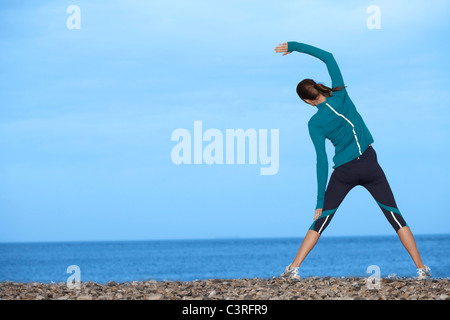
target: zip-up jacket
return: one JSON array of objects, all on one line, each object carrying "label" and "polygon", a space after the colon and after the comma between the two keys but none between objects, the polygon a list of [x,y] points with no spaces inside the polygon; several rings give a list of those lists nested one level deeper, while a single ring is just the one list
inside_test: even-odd
[{"label": "zip-up jacket", "polygon": [[[326,186],[328,178],[328,162],[325,144],[325,139],[329,139],[335,148],[335,154],[333,158],[334,165],[333,168],[340,166],[360,156],[368,147],[374,141],[372,136],[365,124],[361,116],[357,111],[355,106],[349,97],[346,88],[333,92],[332,97],[327,97],[324,102],[317,105],[317,111],[311,118],[308,123],[309,133],[316,151],[317,163],[316,167],[317,181],[317,196],[316,209],[323,207]],[[344,82],[339,68],[332,54],[313,46],[296,42],[287,42],[288,46],[287,52],[296,51],[314,56],[322,61],[326,64],[332,83],[332,88],[344,86]]]}]

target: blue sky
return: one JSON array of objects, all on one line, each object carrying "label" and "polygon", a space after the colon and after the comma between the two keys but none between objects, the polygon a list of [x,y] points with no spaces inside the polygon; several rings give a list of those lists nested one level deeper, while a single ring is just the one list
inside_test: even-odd
[{"label": "blue sky", "polygon": [[[323,62],[297,52],[283,57],[272,49],[281,42],[298,41],[317,46],[333,53],[340,67],[350,95],[372,134],[379,161],[387,176],[400,210],[415,234],[450,233],[449,209],[445,202],[449,197],[450,80],[448,76],[450,47],[448,40],[450,3],[435,0],[431,6],[419,1],[284,1],[67,1],[3,1],[0,5],[0,98],[0,242],[179,239],[235,237],[303,237],[312,222],[316,197],[315,152],[307,130],[307,122],[315,110],[299,100],[294,88],[301,79],[308,78],[331,85]],[[202,121],[203,129],[279,129],[279,172],[275,175],[260,175],[260,165],[175,165],[171,160],[172,132],[179,128],[193,130],[195,120]],[[356,187],[345,199],[323,236],[395,234],[375,202],[364,188]],[[68,29],[66,8],[74,4],[81,9],[81,29]],[[381,11],[381,29],[369,29],[366,25],[369,5],[378,5]],[[327,141],[330,168],[334,149]]]}]

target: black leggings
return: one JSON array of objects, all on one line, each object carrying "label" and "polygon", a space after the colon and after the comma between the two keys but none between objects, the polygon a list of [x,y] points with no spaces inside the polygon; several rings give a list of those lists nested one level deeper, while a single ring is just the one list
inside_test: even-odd
[{"label": "black leggings", "polygon": [[375,151],[372,146],[369,146],[364,153],[360,156],[334,169],[327,187],[325,194],[323,209],[320,217],[311,224],[310,230],[315,230],[321,234],[329,224],[333,217],[335,212],[349,191],[357,185],[361,185],[369,191],[380,207],[385,216],[396,232],[401,228],[407,225],[398,209],[392,192],[385,175],[377,160],[377,156]]}]

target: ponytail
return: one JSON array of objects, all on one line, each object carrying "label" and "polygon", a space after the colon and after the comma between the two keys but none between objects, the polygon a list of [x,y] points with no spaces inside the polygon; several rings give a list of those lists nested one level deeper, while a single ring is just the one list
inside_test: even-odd
[{"label": "ponytail", "polygon": [[345,88],[345,86],[336,87],[334,88],[330,88],[324,85],[319,83],[315,83],[314,86],[315,89],[324,96],[327,97],[331,97],[334,91],[339,91]]},{"label": "ponytail", "polygon": [[313,100],[317,99],[318,95],[320,94],[326,97],[331,97],[333,94],[333,92],[339,91],[345,88],[345,86],[341,86],[333,88],[330,88],[322,84],[318,83],[311,79],[306,79],[302,81],[297,85],[297,93],[302,100],[306,99]]}]

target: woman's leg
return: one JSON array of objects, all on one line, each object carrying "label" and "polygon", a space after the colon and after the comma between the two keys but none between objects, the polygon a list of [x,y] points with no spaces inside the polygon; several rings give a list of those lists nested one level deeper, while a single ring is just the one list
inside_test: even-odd
[{"label": "woman's leg", "polygon": [[320,233],[316,231],[312,230],[308,230],[306,235],[302,242],[302,243],[292,263],[291,264],[290,269],[294,268],[295,267],[299,267],[303,261],[315,245],[320,237]]},{"label": "woman's leg", "polygon": [[407,251],[409,253],[417,268],[423,268],[424,266],[411,231],[397,207],[392,191],[385,175],[377,160],[376,152],[373,149],[373,156],[371,160],[373,164],[370,171],[370,180],[362,185],[369,191],[380,207],[386,218],[397,233],[403,245]]},{"label": "woman's leg", "polygon": [[414,262],[416,266],[416,268],[424,268],[424,265],[421,259],[421,257],[418,250],[412,233],[409,227],[405,226],[406,227],[401,228],[397,233],[403,245],[406,249],[410,255]]},{"label": "woman's leg", "polygon": [[333,217],[337,209],[347,194],[356,185],[350,182],[353,180],[351,175],[346,175],[344,182],[342,178],[342,168],[336,168],[332,174],[325,193],[324,204],[321,216],[313,222],[304,239],[291,265],[290,269],[300,266],[303,261],[316,244],[320,236],[328,225]]}]

